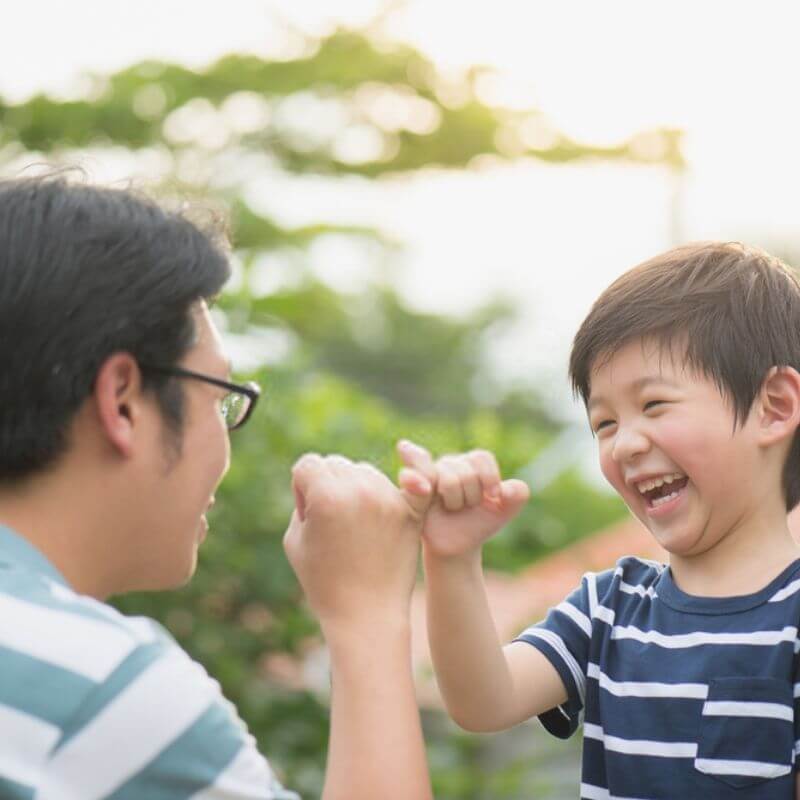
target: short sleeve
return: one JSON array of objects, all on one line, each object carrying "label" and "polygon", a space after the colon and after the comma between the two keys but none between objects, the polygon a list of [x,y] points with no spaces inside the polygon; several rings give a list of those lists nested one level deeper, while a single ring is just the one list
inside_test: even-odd
[{"label": "short sleeve", "polygon": [[539,650],[552,664],[560,675],[568,696],[566,703],[540,715],[541,722],[550,733],[559,738],[568,738],[576,731],[581,721],[585,700],[586,677],[592,631],[593,610],[597,607],[597,575],[588,573],[577,588],[559,605],[551,608],[544,620],[524,630],[514,641],[526,642]]},{"label": "short sleeve", "polygon": [[[798,759],[800,759],[800,652],[795,652],[794,661],[793,690],[794,706],[793,704],[794,724],[794,756],[795,770],[798,770]],[[795,646],[800,648],[800,638],[798,638]]]},{"label": "short sleeve", "polygon": [[232,705],[223,697],[218,683],[177,646],[163,641],[138,648],[119,668],[90,695],[50,755],[43,769],[44,780],[37,796],[41,800],[125,800],[148,797],[173,800],[300,800],[296,794],[283,789]]}]

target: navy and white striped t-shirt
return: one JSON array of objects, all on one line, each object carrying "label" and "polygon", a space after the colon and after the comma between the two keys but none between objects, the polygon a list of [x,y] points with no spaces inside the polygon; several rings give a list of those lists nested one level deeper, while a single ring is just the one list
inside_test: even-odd
[{"label": "navy and white striped t-shirt", "polygon": [[631,557],[621,559],[614,570],[584,576],[581,585],[542,622],[524,631],[518,638],[538,648],[557,669],[569,694],[567,703],[540,716],[542,723],[552,734],[566,739],[583,723],[583,765],[580,797],[586,800],[731,798],[769,800],[795,798],[795,758],[800,750],[800,686],[798,625],[800,621],[800,560],[794,562],[766,587],[755,594],[723,598],[693,597],[682,592],[673,581],[669,567]]},{"label": "navy and white striped t-shirt", "polygon": [[297,795],[282,788],[231,704],[223,698],[219,686],[160,626],[148,619],[125,617],[109,606],[73,592],[57,569],[26,540],[0,525],[0,797],[4,800],[255,800],[299,800]]}]

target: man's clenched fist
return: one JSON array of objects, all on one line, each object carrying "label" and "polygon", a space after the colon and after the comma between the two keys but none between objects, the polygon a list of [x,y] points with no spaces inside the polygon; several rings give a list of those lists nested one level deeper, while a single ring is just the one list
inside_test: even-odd
[{"label": "man's clenched fist", "polygon": [[284,538],[285,552],[324,631],[363,622],[368,625],[389,623],[394,619],[406,619],[417,570],[422,522],[432,497],[432,485],[422,476],[408,476],[401,491],[380,471],[365,463],[354,463],[343,457],[306,454],[293,467],[292,478],[296,507]]}]

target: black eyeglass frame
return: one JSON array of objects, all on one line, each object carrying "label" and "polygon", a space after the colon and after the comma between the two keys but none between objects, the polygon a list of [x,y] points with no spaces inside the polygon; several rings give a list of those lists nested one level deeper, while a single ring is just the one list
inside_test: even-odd
[{"label": "black eyeglass frame", "polygon": [[139,366],[144,370],[175,377],[184,377],[203,381],[248,398],[248,406],[242,419],[233,426],[228,428],[229,432],[242,427],[250,417],[261,394],[261,387],[256,383],[251,381],[244,384],[232,383],[215,377],[178,367],[169,367],[139,362]]}]

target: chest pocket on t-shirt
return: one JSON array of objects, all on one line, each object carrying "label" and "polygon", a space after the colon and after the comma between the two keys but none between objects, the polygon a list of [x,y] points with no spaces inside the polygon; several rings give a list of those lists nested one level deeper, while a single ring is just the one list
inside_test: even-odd
[{"label": "chest pocket on t-shirt", "polygon": [[710,681],[708,695],[702,711],[695,768],[734,787],[745,787],[789,774],[792,770],[794,743],[793,687],[791,683],[769,678],[721,678]]}]

